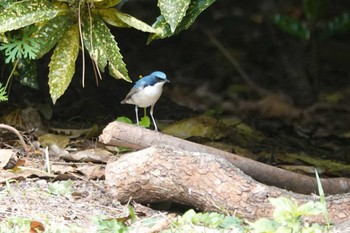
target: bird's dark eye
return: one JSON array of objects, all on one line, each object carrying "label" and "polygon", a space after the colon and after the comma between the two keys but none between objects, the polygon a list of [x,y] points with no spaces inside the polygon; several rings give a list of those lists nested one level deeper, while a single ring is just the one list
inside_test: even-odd
[{"label": "bird's dark eye", "polygon": [[158,80],[162,80],[162,78],[157,76],[155,78]]}]

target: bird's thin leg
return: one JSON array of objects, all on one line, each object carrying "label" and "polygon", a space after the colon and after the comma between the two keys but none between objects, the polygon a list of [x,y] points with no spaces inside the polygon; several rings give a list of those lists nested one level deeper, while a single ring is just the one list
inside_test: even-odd
[{"label": "bird's thin leg", "polygon": [[152,105],[150,110],[150,114],[154,125],[155,127],[155,131],[158,131],[157,126],[155,120],[153,116],[153,113],[154,105]]},{"label": "bird's thin leg", "polygon": [[135,105],[135,111],[136,117],[137,125],[139,125],[138,112],[138,107],[139,106]]}]

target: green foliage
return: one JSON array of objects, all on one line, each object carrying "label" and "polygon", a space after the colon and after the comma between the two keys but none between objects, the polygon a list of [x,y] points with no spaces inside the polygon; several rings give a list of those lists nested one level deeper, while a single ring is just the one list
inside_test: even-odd
[{"label": "green foliage", "polygon": [[68,86],[72,78],[75,71],[75,61],[78,55],[79,49],[79,33],[78,24],[74,24],[68,29],[58,43],[51,58],[51,61],[49,65],[50,69],[49,74],[49,82],[50,92],[53,103],[64,93]]},{"label": "green foliage", "polygon": [[328,4],[328,0],[303,0],[302,8],[305,15],[305,19],[296,19],[288,16],[277,14],[272,17],[272,22],[281,30],[293,37],[304,40],[308,40],[312,37],[316,39],[326,39],[338,33],[346,31],[350,29],[350,12],[344,12],[340,14],[329,20],[325,20],[323,17],[327,8]]},{"label": "green foliage", "polygon": [[117,118],[116,121],[129,124],[132,124],[132,120],[131,122],[130,118],[123,116],[121,116]]},{"label": "green foliage", "polygon": [[21,37],[15,36],[8,38],[8,42],[3,44],[4,45],[0,46],[0,50],[4,50],[6,58],[5,62],[8,63],[13,62],[17,59],[23,58],[34,59],[36,58],[36,54],[40,51],[39,50],[40,43],[44,43],[39,39],[30,37],[30,35],[33,31],[33,27],[27,27],[23,32],[23,36]]},{"label": "green foliage", "polygon": [[139,122],[139,125],[146,128],[150,127],[151,123],[151,121],[149,117],[145,115],[145,116],[142,117]]},{"label": "green foliage", "polygon": [[12,217],[14,218],[10,218],[6,223],[7,224],[1,224],[0,233],[19,232],[28,232],[31,221],[30,219],[19,217]]},{"label": "green foliage", "polygon": [[174,33],[176,28],[186,14],[186,12],[191,2],[191,0],[158,0],[158,5],[163,16],[165,20],[169,25],[172,33]]},{"label": "green foliage", "polygon": [[116,6],[121,0],[25,0],[21,1],[9,0],[0,1],[0,40],[3,44],[0,47],[4,52],[6,63],[14,62],[20,59],[39,59],[55,47],[50,64],[49,83],[51,97],[54,103],[63,95],[70,83],[75,72],[75,64],[79,49],[85,47],[89,53],[90,57],[102,72],[108,67],[109,74],[115,78],[131,81],[117,43],[106,24],[118,27],[131,27],[144,32],[150,33],[149,42],[154,39],[168,37],[188,28],[202,11],[216,0],[179,0],[175,1],[165,0],[158,0],[158,5],[162,14],[152,27],[132,16],[120,11]]},{"label": "green foliage", "polygon": [[71,194],[72,194],[73,190],[72,188],[73,182],[72,180],[67,180],[65,181],[61,181],[55,182],[50,185],[49,184],[48,190],[49,190],[51,194],[58,195],[62,195],[67,196]]},{"label": "green foliage", "polygon": [[112,232],[116,232],[121,233],[128,232],[128,229],[126,225],[116,219],[106,219],[102,217],[98,217],[100,218],[95,218],[94,221],[97,228],[97,232],[105,233]]},{"label": "green foliage", "polygon": [[202,226],[209,228],[215,229],[228,230],[234,229],[236,233],[237,232],[244,232],[244,229],[242,225],[243,221],[237,218],[232,216],[228,216],[214,212],[197,213],[192,209],[190,209],[181,216],[177,217],[177,219],[173,222],[170,230],[164,232],[184,232],[189,230],[188,227],[193,225]]},{"label": "green foliage", "polygon": [[328,215],[326,199],[325,194],[322,187],[321,181],[318,174],[317,169],[315,169],[315,172],[317,183],[320,199],[320,202],[322,206],[322,210],[324,217],[325,220],[327,224],[328,228],[330,228],[330,224]]},{"label": "green foliage", "polygon": [[[150,118],[146,115],[142,117],[139,122],[139,125],[146,128],[150,127],[151,123]],[[123,123],[132,124],[132,120],[130,118],[123,116],[121,116],[117,118],[116,121],[123,122]]]},{"label": "green foliage", "polygon": [[284,31],[290,35],[297,38],[306,40],[310,38],[311,32],[309,28],[302,22],[287,16],[277,15],[273,16],[273,21],[277,27],[278,26],[282,31]]},{"label": "green foliage", "polygon": [[321,232],[325,232],[325,228],[317,224],[307,225],[309,224],[303,224],[301,220],[301,216],[317,215],[323,212],[323,205],[319,202],[308,202],[299,206],[297,202],[293,199],[285,197],[280,197],[278,198],[270,198],[270,202],[275,208],[272,220],[262,218],[253,223],[249,223],[253,231],[254,232],[259,233],[292,232]]},{"label": "green foliage", "polygon": [[4,87],[3,88],[1,82],[0,84],[0,102],[7,101],[8,99],[7,94],[6,96],[6,91]]},{"label": "green foliage", "polygon": [[[182,12],[181,9],[174,9],[173,11],[163,10],[172,14],[176,14],[172,16],[168,14],[167,18],[163,15],[159,16],[153,26],[157,30],[157,34],[151,34],[148,39],[148,43],[155,39],[166,38],[178,33],[189,28],[201,12],[202,12],[213,3],[217,0],[192,0],[188,7],[185,16],[184,14],[180,21],[176,15],[178,12]],[[176,7],[178,7],[186,4],[176,4]],[[187,0],[182,0],[185,1]]]}]

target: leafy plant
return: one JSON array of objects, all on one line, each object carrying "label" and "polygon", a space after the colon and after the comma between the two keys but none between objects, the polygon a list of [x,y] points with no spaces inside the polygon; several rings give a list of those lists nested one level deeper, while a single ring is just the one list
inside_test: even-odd
[{"label": "leafy plant", "polygon": [[328,4],[328,0],[302,0],[302,9],[304,13],[305,17],[299,19],[295,18],[285,15],[277,14],[273,16],[273,21],[277,27],[294,37],[305,40],[308,40],[314,38],[321,39],[325,39],[331,37],[337,33],[346,31],[350,29],[350,12],[345,12],[341,13],[333,18],[325,21],[324,17]]},{"label": "leafy plant", "polygon": [[260,233],[288,232],[324,232],[324,228],[317,224],[310,225],[302,223],[301,216],[317,215],[323,212],[323,204],[320,202],[308,202],[299,206],[297,202],[293,199],[285,197],[280,197],[278,198],[270,198],[270,202],[275,208],[272,220],[264,218],[262,218],[253,223],[249,223],[253,231],[253,232]]},{"label": "leafy plant", "polygon": [[7,101],[8,99],[7,95],[6,94],[5,88],[3,87],[1,83],[0,84],[0,102]]},{"label": "leafy plant", "polygon": [[[0,47],[4,52],[6,63],[15,62],[21,59],[38,59],[53,49],[50,63],[49,80],[50,95],[54,104],[64,93],[71,81],[76,69],[75,63],[81,47],[84,60],[85,56],[84,48],[87,50],[96,70],[99,75],[108,67],[109,74],[115,78],[131,81],[117,43],[108,26],[125,27],[130,27],[150,34],[148,43],[155,39],[164,38],[187,29],[194,21],[199,14],[216,0],[182,0],[178,1],[166,0],[158,0],[158,4],[161,14],[152,26],[145,23],[130,15],[120,11],[117,6],[122,0],[26,0],[20,1],[8,0],[0,2],[0,40],[3,44]],[[84,87],[84,71],[83,67],[82,83]]]},{"label": "leafy plant", "polygon": [[197,213],[192,209],[190,209],[181,216],[177,217],[177,219],[171,224],[171,229],[164,232],[189,232],[186,230],[189,230],[188,226],[192,226],[194,225],[199,226],[203,226],[208,228],[226,230],[235,230],[235,232],[244,232],[243,221],[233,216],[228,216],[214,212]]},{"label": "leafy plant", "polygon": [[309,92],[314,97],[313,99],[317,100],[319,96],[319,79],[320,75],[318,58],[318,54],[321,48],[320,44],[338,33],[349,31],[350,27],[350,12],[342,12],[330,19],[326,17],[329,1],[327,0],[303,0],[300,7],[304,17],[294,17],[281,14],[277,14],[272,17],[272,22],[282,31],[283,31],[288,35],[301,41],[300,46],[304,51],[307,62],[304,71],[308,78],[305,83],[309,83],[311,88]]},{"label": "leafy plant", "polygon": [[[144,108],[144,116],[140,119],[139,124],[141,126],[146,128],[150,127],[151,123],[150,119],[147,115],[146,108]],[[115,120],[117,121],[129,124],[132,124],[132,120],[130,118],[123,116],[119,117]]]}]

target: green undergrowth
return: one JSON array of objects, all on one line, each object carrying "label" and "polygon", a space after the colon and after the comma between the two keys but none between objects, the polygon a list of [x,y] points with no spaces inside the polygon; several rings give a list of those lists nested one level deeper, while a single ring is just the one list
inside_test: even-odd
[{"label": "green undergrowth", "polygon": [[[107,218],[103,216],[91,217],[92,224],[88,230],[94,229],[94,232],[117,232],[121,233],[132,232],[138,232],[137,229],[150,229],[158,224],[162,222],[167,222],[167,227],[160,232],[167,233],[177,233],[186,232],[190,233],[203,232],[227,232],[246,233],[250,232],[255,233],[297,232],[304,233],[318,233],[329,232],[330,228],[329,225],[309,224],[302,221],[302,217],[321,214],[325,214],[324,204],[322,201],[316,202],[308,202],[299,206],[295,200],[288,197],[270,198],[271,203],[275,208],[272,219],[262,218],[252,222],[233,216],[212,212],[198,213],[191,209],[184,213],[170,220],[165,214],[140,219],[136,217],[133,208],[129,207],[129,215],[125,218]],[[34,230],[30,232],[42,232],[39,226],[33,223],[38,223],[29,218],[19,217],[13,217],[4,222],[0,223],[0,233],[19,232],[28,232],[29,229]],[[86,232],[87,229],[73,224],[68,226],[47,221],[48,222],[41,222],[41,226],[45,227],[45,232],[52,233],[65,232],[69,233],[74,232]]]}]

